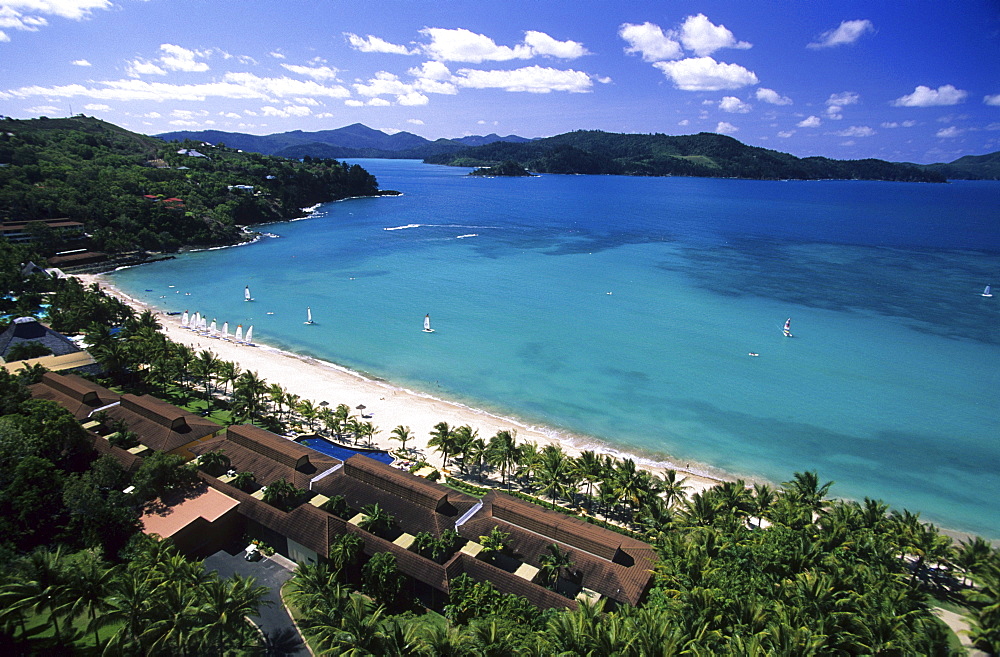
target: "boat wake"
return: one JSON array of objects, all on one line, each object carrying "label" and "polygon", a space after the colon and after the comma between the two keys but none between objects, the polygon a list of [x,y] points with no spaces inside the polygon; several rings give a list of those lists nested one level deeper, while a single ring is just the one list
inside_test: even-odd
[{"label": "boat wake", "polygon": [[461,239],[473,237],[477,237],[479,235],[476,233],[471,233],[473,234],[468,234],[456,236],[456,239]]},{"label": "boat wake", "polygon": [[392,227],[386,227],[382,229],[386,231],[391,231],[407,229],[412,228],[418,228],[424,226],[421,224],[407,224],[407,225]]}]

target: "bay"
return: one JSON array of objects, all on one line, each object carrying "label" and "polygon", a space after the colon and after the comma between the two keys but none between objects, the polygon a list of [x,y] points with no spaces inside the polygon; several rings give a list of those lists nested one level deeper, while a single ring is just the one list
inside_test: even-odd
[{"label": "bay", "polygon": [[[337,363],[409,388],[542,425],[569,439],[691,467],[780,482],[796,471],[816,469],[840,497],[875,497],[951,528],[999,538],[1000,435],[1000,299],[979,296],[986,283],[1000,284],[1000,183],[964,182],[936,185],[846,181],[797,182],[670,178],[555,176],[519,179],[465,177],[467,170],[396,160],[360,160],[387,187],[404,195],[324,204],[309,219],[263,227],[272,236],[247,246],[200,252],[115,273],[114,283],[132,295],[167,311],[196,310],[221,321],[253,326],[256,341]],[[783,338],[780,327],[790,317],[795,338]],[[243,303],[243,286],[250,285],[256,302]],[[311,306],[316,325],[304,327],[306,306]],[[437,332],[420,331],[427,312]]]}]

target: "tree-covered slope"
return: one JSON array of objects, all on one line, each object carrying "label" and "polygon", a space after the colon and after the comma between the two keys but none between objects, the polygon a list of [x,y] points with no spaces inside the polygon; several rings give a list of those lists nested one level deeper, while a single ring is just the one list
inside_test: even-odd
[{"label": "tree-covered slope", "polygon": [[501,142],[465,149],[452,155],[444,154],[427,158],[428,163],[468,166],[486,166],[512,159],[528,169],[544,173],[570,173],[662,176],[674,175],[760,179],[854,179],[943,182],[944,176],[914,166],[872,159],[851,161],[833,160],[821,157],[800,158],[781,152],[746,145],[730,137],[711,133],[682,136],[610,133],[599,131],[578,131],[525,143]]},{"label": "tree-covered slope", "polygon": [[30,220],[61,217],[83,222],[93,248],[114,253],[137,250],[174,250],[182,246],[235,243],[241,238],[240,226],[301,216],[302,208],[347,197],[378,194],[377,180],[362,168],[327,159],[299,161],[241,152],[222,146],[206,146],[199,142],[168,143],[156,138],[136,134],[97,119],[80,116],[67,119],[4,120],[0,125],[0,218],[7,220]]},{"label": "tree-covered slope", "polygon": [[935,172],[945,176],[950,179],[981,180],[1000,180],[1000,151],[983,155],[970,155],[962,157],[949,163],[936,163],[928,165],[917,165],[924,169]]}]

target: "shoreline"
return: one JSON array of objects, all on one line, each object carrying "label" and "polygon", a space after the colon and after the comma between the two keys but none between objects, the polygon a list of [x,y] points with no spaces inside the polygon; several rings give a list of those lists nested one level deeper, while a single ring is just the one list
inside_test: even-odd
[{"label": "shoreline", "polygon": [[254,371],[270,384],[277,383],[284,389],[316,404],[325,401],[332,406],[344,403],[354,411],[363,403],[366,419],[380,428],[372,443],[383,449],[394,450],[399,447],[388,435],[398,425],[411,427],[411,437],[407,442],[408,451],[418,453],[431,465],[443,469],[441,456],[427,447],[431,431],[438,422],[446,422],[451,426],[468,425],[487,441],[499,430],[515,429],[518,443],[534,442],[541,447],[547,444],[559,445],[568,456],[577,457],[585,449],[620,459],[632,458],[640,468],[658,475],[670,469],[687,478],[688,496],[737,477],[722,473],[707,472],[693,464],[681,467],[670,460],[661,461],[606,445],[597,437],[568,434],[552,427],[540,426],[417,390],[406,388],[309,355],[297,354],[259,343],[249,346],[199,335],[180,326],[180,316],[169,316],[156,307],[133,298],[118,288],[103,274],[82,274],[77,276],[85,286],[95,282],[107,293],[121,300],[139,312],[149,309],[156,313],[162,332],[172,341],[186,345],[197,351],[209,350],[218,358],[236,363],[244,370]]}]

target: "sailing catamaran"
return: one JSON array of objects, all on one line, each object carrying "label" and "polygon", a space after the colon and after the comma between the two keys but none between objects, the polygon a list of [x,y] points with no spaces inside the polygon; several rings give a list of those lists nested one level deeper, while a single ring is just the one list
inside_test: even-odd
[{"label": "sailing catamaran", "polygon": [[184,328],[188,328],[189,321],[189,317],[188,312],[186,309],[183,313],[181,320],[181,326]]},{"label": "sailing catamaran", "polygon": [[784,337],[793,337],[793,336],[790,330],[790,318],[788,318],[785,323],[783,329],[783,333]]},{"label": "sailing catamaran", "polygon": [[253,345],[252,339],[253,329],[253,325],[250,325],[246,332],[245,340],[245,344],[249,346]]},{"label": "sailing catamaran", "polygon": [[243,328],[241,323],[236,329],[234,339],[236,343],[243,343]]},{"label": "sailing catamaran", "polygon": [[304,323],[308,325],[310,325],[314,324],[314,323],[311,312],[311,307],[307,307],[307,319]]},{"label": "sailing catamaran", "polygon": [[229,326],[228,321],[224,323],[222,329],[222,334],[221,339],[225,341],[229,341]]},{"label": "sailing catamaran", "polygon": [[214,317],[208,330],[209,332],[209,337],[216,337],[217,329],[217,322]]},{"label": "sailing catamaran", "polygon": [[424,319],[423,332],[430,333],[435,331],[431,328],[429,314],[427,314]]},{"label": "sailing catamaran", "polygon": [[984,290],[982,294],[982,296],[988,298],[992,298],[993,296],[990,285],[987,285]]},{"label": "sailing catamaran", "polygon": [[251,297],[251,293],[249,289],[249,288],[248,284],[245,288],[244,301],[248,302],[255,300]]}]

